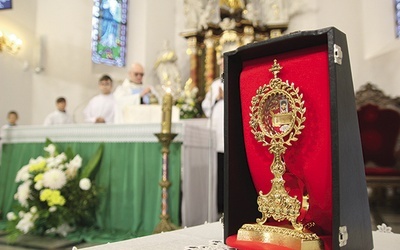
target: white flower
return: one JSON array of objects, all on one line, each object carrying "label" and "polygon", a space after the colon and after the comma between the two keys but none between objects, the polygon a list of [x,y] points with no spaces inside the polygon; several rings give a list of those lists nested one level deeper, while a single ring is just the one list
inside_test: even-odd
[{"label": "white flower", "polygon": [[12,221],[16,219],[17,219],[17,217],[14,212],[10,212],[8,213],[7,214],[7,219],[8,221]]},{"label": "white flower", "polygon": [[16,228],[23,232],[24,234],[28,233],[31,228],[33,228],[35,218],[32,214],[28,212],[29,213],[25,213],[21,220],[20,220],[16,226]]},{"label": "white flower", "polygon": [[67,177],[69,180],[74,179],[77,174],[78,170],[78,169],[74,167],[69,165],[68,163],[67,165],[67,169],[66,167],[65,173]]},{"label": "white flower", "polygon": [[40,156],[35,159],[31,158],[29,162],[29,165],[39,163],[44,160],[45,160],[45,158],[41,156]]},{"label": "white flower", "polygon": [[67,158],[67,157],[64,152],[60,154],[55,157],[57,162],[60,164],[66,160]]},{"label": "white flower", "polygon": [[74,167],[78,169],[81,167],[82,163],[82,157],[81,159],[80,155],[77,155],[69,162],[70,166]]},{"label": "white flower", "polygon": [[35,189],[37,190],[41,190],[43,187],[43,182],[44,181],[40,180],[36,182],[34,186]]},{"label": "white flower", "polygon": [[74,179],[77,173],[79,168],[81,167],[82,163],[82,158],[78,155],[76,155],[70,162],[66,164],[66,170],[65,172],[68,178],[69,179]]},{"label": "white flower", "polygon": [[56,206],[52,206],[49,208],[49,212],[54,212],[58,209],[57,208]]},{"label": "white flower", "polygon": [[65,164],[60,164],[58,167],[58,169],[63,170],[65,170],[66,166]]},{"label": "white flower", "polygon": [[49,168],[56,168],[57,166],[57,165],[56,161],[54,157],[50,157],[46,159],[46,166]]},{"label": "white flower", "polygon": [[46,162],[48,167],[51,168],[57,168],[62,169],[64,167],[62,163],[64,163],[67,158],[65,154],[66,153],[61,153],[55,157],[51,157],[47,158]]},{"label": "white flower", "polygon": [[81,179],[79,183],[79,187],[83,190],[89,190],[91,187],[91,183],[90,179],[86,178],[82,178],[84,179]]},{"label": "white flower", "polygon": [[57,227],[56,231],[58,234],[64,236],[62,237],[66,237],[68,233],[74,231],[74,228],[65,223],[66,224],[63,224],[58,227]]},{"label": "white flower", "polygon": [[387,233],[392,233],[392,228],[387,226],[385,223],[381,223],[383,224],[381,225],[376,226],[378,227],[378,232]]},{"label": "white flower", "polygon": [[48,146],[44,148],[45,151],[49,153],[50,157],[54,157],[55,152],[56,148],[57,147],[53,144],[49,144]]},{"label": "white flower", "polygon": [[43,174],[43,186],[52,189],[60,189],[65,185],[67,181],[66,176],[64,172],[58,169],[51,169],[49,170]]},{"label": "white flower", "polygon": [[63,224],[54,229],[54,227],[47,230],[46,231],[45,233],[49,234],[51,233],[55,233],[60,235],[64,237],[66,237],[68,233],[74,231],[74,228],[70,226],[67,224]]},{"label": "white flower", "polygon": [[15,181],[18,182],[22,182],[28,180],[30,176],[29,171],[29,169],[30,165],[26,165],[22,167],[17,173]]},{"label": "white flower", "polygon": [[34,206],[30,208],[30,212],[33,214],[34,214],[38,211],[36,206]]},{"label": "white flower", "polygon": [[21,205],[25,207],[28,205],[27,200],[29,198],[30,194],[30,186],[32,183],[31,179],[23,183],[18,187],[17,192],[14,197]]}]

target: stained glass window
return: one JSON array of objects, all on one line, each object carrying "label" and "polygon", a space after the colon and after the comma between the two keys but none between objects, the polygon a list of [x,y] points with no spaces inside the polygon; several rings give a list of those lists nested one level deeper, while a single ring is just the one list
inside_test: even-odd
[{"label": "stained glass window", "polygon": [[395,4],[396,16],[396,37],[399,38],[400,38],[400,0],[395,0]]},{"label": "stained glass window", "polygon": [[7,9],[11,9],[12,7],[12,0],[0,0],[0,10]]},{"label": "stained glass window", "polygon": [[92,60],[94,63],[111,65],[121,67],[125,66],[126,38],[127,16],[127,0],[94,0],[92,24]]}]

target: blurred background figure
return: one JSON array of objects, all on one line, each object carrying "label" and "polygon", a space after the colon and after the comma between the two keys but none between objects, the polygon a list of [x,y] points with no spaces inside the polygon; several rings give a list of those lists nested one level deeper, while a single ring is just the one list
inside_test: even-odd
[{"label": "blurred background figure", "polygon": [[[216,139],[217,161],[217,171],[218,175],[217,180],[217,199],[218,213],[223,213],[223,195],[224,165],[224,84],[222,74],[224,73],[221,73],[221,77],[216,78],[212,83],[209,90],[206,94],[205,98],[202,102],[202,108],[204,113],[210,120],[210,128],[214,130],[216,134]],[[220,71],[223,72],[223,56],[219,61]]]},{"label": "blurred background figure", "polygon": [[7,124],[3,125],[2,128],[7,128],[12,127],[17,125],[18,117],[18,113],[15,111],[9,111],[7,117],[7,122],[8,120]]},{"label": "blurred background figure", "polygon": [[98,86],[101,93],[91,99],[86,107],[83,112],[86,122],[95,123],[106,123],[110,124],[114,122],[114,116],[115,100],[114,96],[112,92],[113,82],[112,78],[108,75],[104,75],[99,79]]},{"label": "blurred background figure", "polygon": [[66,110],[66,99],[63,97],[59,97],[56,101],[56,110],[46,116],[44,123],[45,126],[53,125],[68,124],[72,124],[73,122],[72,116],[67,113]]},{"label": "blurred background figure", "polygon": [[124,80],[122,84],[115,89],[114,96],[116,103],[114,123],[124,123],[124,109],[132,105],[149,104],[154,103],[156,99],[154,95],[155,91],[151,86],[143,86],[144,69],[140,63],[133,63],[128,73],[128,78]]}]

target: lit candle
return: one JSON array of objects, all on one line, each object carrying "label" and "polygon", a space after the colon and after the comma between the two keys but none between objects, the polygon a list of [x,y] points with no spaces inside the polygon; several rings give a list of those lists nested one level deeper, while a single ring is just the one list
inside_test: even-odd
[{"label": "lit candle", "polygon": [[163,98],[162,105],[162,128],[161,132],[164,133],[171,133],[171,125],[172,109],[172,105],[173,99],[169,89],[166,92],[166,93]]}]

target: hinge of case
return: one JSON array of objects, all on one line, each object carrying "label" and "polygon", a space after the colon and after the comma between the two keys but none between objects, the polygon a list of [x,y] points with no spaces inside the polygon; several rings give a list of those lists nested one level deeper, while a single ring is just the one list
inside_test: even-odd
[{"label": "hinge of case", "polygon": [[346,226],[342,226],[340,227],[339,228],[339,247],[342,247],[346,245],[347,244],[348,236],[347,228]]},{"label": "hinge of case", "polygon": [[342,64],[342,60],[343,54],[341,48],[341,47],[336,44],[334,44],[334,62],[340,65]]}]

